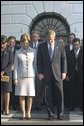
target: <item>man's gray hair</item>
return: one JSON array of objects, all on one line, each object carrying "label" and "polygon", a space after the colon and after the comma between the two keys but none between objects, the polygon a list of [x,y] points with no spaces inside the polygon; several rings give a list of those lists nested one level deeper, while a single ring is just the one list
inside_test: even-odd
[{"label": "man's gray hair", "polygon": [[33,30],[32,32],[31,30],[31,35],[34,34],[40,35],[39,34],[39,32],[35,30]]},{"label": "man's gray hair", "polygon": [[54,34],[56,35],[55,31],[51,29],[49,29],[48,31],[47,29],[46,36],[48,36]]}]

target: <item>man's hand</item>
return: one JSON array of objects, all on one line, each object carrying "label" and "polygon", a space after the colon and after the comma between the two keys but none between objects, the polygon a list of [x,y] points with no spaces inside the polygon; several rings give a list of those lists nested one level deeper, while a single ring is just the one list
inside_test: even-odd
[{"label": "man's hand", "polygon": [[66,73],[62,73],[62,79],[63,81],[66,77]]},{"label": "man's hand", "polygon": [[38,74],[38,77],[40,81],[44,78],[44,75],[42,74]]},{"label": "man's hand", "polygon": [[66,77],[66,81],[69,81],[70,79],[67,75]]}]

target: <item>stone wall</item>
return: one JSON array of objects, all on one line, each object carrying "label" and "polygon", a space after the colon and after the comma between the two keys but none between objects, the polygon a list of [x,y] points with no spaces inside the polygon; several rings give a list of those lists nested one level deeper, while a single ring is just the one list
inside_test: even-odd
[{"label": "stone wall", "polygon": [[39,14],[43,12],[55,12],[62,15],[68,22],[69,23],[71,32],[74,32],[81,40],[83,37],[83,1],[1,1],[1,34],[4,34],[8,36],[11,35],[13,35],[19,40],[21,34],[25,32],[29,32],[30,29],[30,25],[33,19]]}]

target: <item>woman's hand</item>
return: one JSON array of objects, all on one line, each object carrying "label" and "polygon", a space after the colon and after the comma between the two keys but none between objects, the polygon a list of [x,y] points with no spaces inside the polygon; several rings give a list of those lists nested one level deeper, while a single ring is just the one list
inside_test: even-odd
[{"label": "woman's hand", "polygon": [[44,75],[42,74],[38,74],[38,77],[40,81],[44,78]]},{"label": "woman's hand", "polygon": [[69,81],[70,80],[69,76],[66,76],[66,81]]},{"label": "woman's hand", "polygon": [[5,72],[3,71],[1,71],[1,76],[3,76]]},{"label": "woman's hand", "polygon": [[18,86],[19,81],[17,80],[19,79],[14,79],[14,82],[15,86]]}]

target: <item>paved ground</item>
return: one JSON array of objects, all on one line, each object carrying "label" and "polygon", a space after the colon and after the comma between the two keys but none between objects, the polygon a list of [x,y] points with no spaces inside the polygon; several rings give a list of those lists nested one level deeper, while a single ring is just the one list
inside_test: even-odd
[{"label": "paved ground", "polygon": [[21,112],[19,111],[12,111],[11,109],[10,113],[11,114],[7,116],[5,115],[1,115],[1,125],[83,125],[83,113],[79,111],[75,111],[69,112],[70,111],[65,111],[64,118],[65,119],[60,121],[56,119],[56,114],[55,117],[53,120],[49,121],[47,118],[47,113],[43,111],[38,111],[36,110],[32,111],[32,119],[30,120],[20,120],[21,114]]}]

